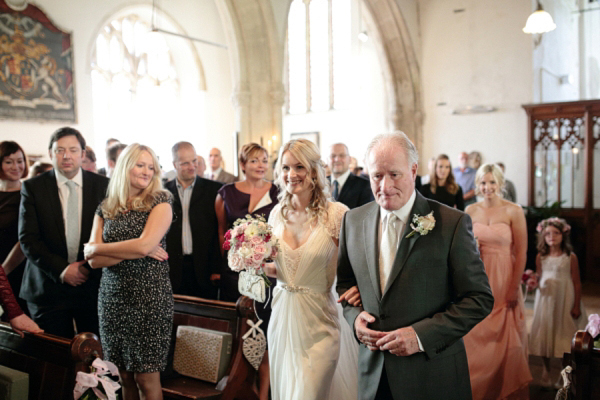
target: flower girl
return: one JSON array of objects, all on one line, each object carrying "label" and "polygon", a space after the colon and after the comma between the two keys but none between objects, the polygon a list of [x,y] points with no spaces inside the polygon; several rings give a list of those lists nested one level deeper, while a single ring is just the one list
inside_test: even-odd
[{"label": "flower girl", "polygon": [[579,273],[578,259],[573,252],[569,237],[571,228],[564,219],[553,217],[542,221],[537,226],[538,238],[536,264],[537,271],[541,276],[539,287],[536,292],[534,307],[534,313],[529,344],[530,354],[543,357],[542,386],[551,386],[550,369],[551,358],[562,358],[565,352],[570,352],[570,344],[573,336],[578,329],[584,329],[587,319],[581,299],[581,285]]}]

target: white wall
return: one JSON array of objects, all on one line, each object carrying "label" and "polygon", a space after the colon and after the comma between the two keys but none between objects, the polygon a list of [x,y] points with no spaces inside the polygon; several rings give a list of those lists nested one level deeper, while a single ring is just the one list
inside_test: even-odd
[{"label": "white wall", "polygon": [[[454,166],[458,162],[457,157],[460,151],[481,151],[485,163],[503,161],[507,167],[506,176],[515,183],[519,202],[526,203],[528,142],[526,115],[520,104],[532,103],[532,38],[521,31],[531,10],[530,2],[519,0],[508,0],[501,2],[490,0],[421,0],[419,6],[422,47],[422,77],[424,96],[424,143],[421,155],[423,160],[442,153],[449,154]],[[486,114],[466,115],[452,115],[453,109],[466,105],[480,105],[497,107],[498,111]],[[425,172],[426,162],[422,162],[421,173]],[[457,14],[456,9],[465,9]]]},{"label": "white wall", "polygon": [[[78,122],[70,125],[80,130],[90,144],[96,144],[93,120],[90,68],[90,52],[98,31],[107,20],[124,8],[133,4],[151,5],[152,1],[105,0],[101,1],[87,0],[37,0],[36,4],[45,11],[48,17],[60,28],[72,32],[72,40],[75,70],[74,75]],[[216,146],[225,149],[232,148],[232,138],[234,115],[231,101],[232,83],[227,50],[219,49],[200,44],[194,43],[204,68],[207,85],[205,108],[202,113],[208,116],[207,120],[198,120],[198,125],[205,126],[207,134],[205,146],[201,153],[206,155],[210,147]],[[225,37],[214,1],[170,0],[157,2],[157,5],[189,35],[225,44]],[[1,120],[0,125],[0,140],[15,140],[21,144],[29,154],[47,154],[47,146],[49,137],[53,131],[66,124],[47,122],[48,123]],[[178,140],[177,132],[167,132],[165,136],[165,146],[169,147]],[[229,152],[223,151],[228,168],[233,162],[233,156]],[[181,46],[190,46],[184,39],[181,39]],[[187,79],[180,74],[181,79],[184,83]],[[102,153],[102,149],[96,149],[96,153]]]}]

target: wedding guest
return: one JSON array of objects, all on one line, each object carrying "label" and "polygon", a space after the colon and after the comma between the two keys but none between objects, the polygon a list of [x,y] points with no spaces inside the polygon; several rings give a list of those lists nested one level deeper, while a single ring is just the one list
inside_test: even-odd
[{"label": "wedding guest", "polygon": [[529,395],[529,383],[532,379],[528,364],[528,348],[524,301],[520,284],[526,261],[527,243],[527,229],[524,213],[521,207],[501,198],[504,179],[500,168],[494,164],[484,164],[476,173],[477,194],[483,197],[482,201],[467,207],[466,211],[473,219],[473,233],[478,239],[480,252],[495,300],[492,313],[465,336],[465,344],[467,351],[474,399],[527,399]]},{"label": "wedding guest", "polygon": [[52,164],[40,161],[36,161],[29,169],[29,173],[27,178],[30,179],[50,170],[53,168]]},{"label": "wedding guest", "polygon": [[106,152],[108,167],[106,171],[106,176],[110,178],[113,172],[116,165],[117,160],[122,152],[128,145],[118,142],[111,145],[108,148]]},{"label": "wedding guest", "polygon": [[85,153],[85,140],[78,130],[64,126],[52,134],[49,145],[49,155],[53,164],[53,170],[23,182],[21,190],[19,237],[23,251],[27,259],[20,297],[25,299],[33,320],[48,333],[68,338],[74,337],[74,320],[77,331],[98,333],[97,296],[101,271],[91,271],[83,256],[83,244],[88,241],[92,227],[94,211],[105,196],[108,180],[103,176],[82,170],[81,166]]},{"label": "wedding guest", "polygon": [[422,176],[421,179],[421,186],[425,185],[429,183],[430,183],[430,177],[435,174],[435,169],[436,157],[431,157],[428,161],[427,168],[428,166],[428,174]]},{"label": "wedding guest", "polygon": [[90,146],[86,146],[85,156],[82,162],[82,167],[84,170],[92,172],[97,173],[96,162],[96,157],[94,152]]},{"label": "wedding guest", "polygon": [[[0,147],[0,261],[8,278],[12,291],[18,298],[25,268],[25,256],[20,246],[18,235],[19,206],[21,198],[21,180],[28,175],[28,165],[25,153],[19,144],[13,141],[2,141]],[[27,303],[19,298],[18,303],[23,310],[27,310]]]},{"label": "wedding guest", "polygon": [[2,265],[0,265],[0,305],[3,309],[12,329],[22,337],[24,337],[23,331],[34,333],[43,333],[43,331],[31,318],[24,314],[16,299],[6,276]]},{"label": "wedding guest", "polygon": [[475,193],[475,175],[477,170],[474,169],[468,166],[469,155],[465,152],[461,152],[459,156],[459,166],[453,169],[453,173],[456,181],[460,186],[462,190],[465,207],[476,202],[477,201]]},{"label": "wedding guest", "polygon": [[337,399],[357,399],[357,372],[356,357],[358,348],[349,325],[340,320],[341,308],[338,312],[332,287],[335,279],[339,234],[343,216],[348,209],[343,203],[332,201],[324,168],[317,146],[308,140],[299,139],[290,141],[283,146],[277,169],[277,184],[280,188],[279,203],[272,211],[269,220],[281,249],[276,259],[275,266],[266,268],[268,275],[277,277],[278,284],[273,293],[273,317],[268,330],[269,360],[271,368],[272,400]]},{"label": "wedding guest", "polygon": [[199,177],[197,170],[197,156],[193,145],[188,142],[178,142],[172,147],[173,159],[173,164],[177,174],[176,178],[168,182],[164,187],[174,195],[173,208],[175,217],[167,236],[167,247],[169,254],[170,275],[174,293],[212,299],[217,299],[218,290],[216,285],[218,281],[222,263],[217,218],[214,206],[217,194],[222,185],[217,182]]},{"label": "wedding guest", "polygon": [[198,163],[197,171],[197,175],[201,177],[203,177],[205,176],[206,166],[205,160],[201,155],[197,155],[197,165]]},{"label": "wedding guest", "polygon": [[210,170],[205,173],[206,178],[226,184],[233,183],[239,180],[233,175],[225,171],[222,166],[223,164],[223,160],[221,152],[218,148],[214,148],[210,150],[209,158],[209,162]]},{"label": "wedding guest", "polygon": [[350,158],[347,146],[342,143],[337,143],[330,146],[329,162],[329,166],[332,173],[328,178],[331,182],[332,198],[336,201],[343,203],[351,209],[358,207],[374,200],[368,181],[351,173],[350,166]]},{"label": "wedding guest", "polygon": [[[243,146],[239,153],[239,163],[244,176],[244,180],[223,186],[218,192],[215,203],[215,210],[218,222],[220,246],[223,250],[224,236],[226,231],[232,228],[235,221],[240,218],[244,218],[249,214],[255,217],[261,216],[267,219],[273,208],[277,203],[277,187],[265,179],[268,168],[268,153],[265,148],[255,143],[250,143]],[[240,296],[238,289],[238,273],[231,270],[225,260],[220,276],[221,300],[235,302]],[[266,400],[269,392],[269,370],[268,355],[266,354],[259,368],[259,398]],[[258,315],[266,322],[262,325],[263,330],[267,331],[270,314],[270,307],[266,309],[262,303],[256,303]],[[277,283],[273,279],[271,284]],[[226,256],[223,252],[223,256],[226,261]]]},{"label": "wedding guest", "polygon": [[476,151],[472,151],[468,156],[468,163],[469,167],[476,171],[479,169],[482,163],[482,156],[480,152]]},{"label": "wedding guest", "polygon": [[450,207],[456,208],[464,212],[464,201],[461,187],[456,183],[452,172],[452,168],[448,155],[442,154],[436,158],[434,165],[434,171],[430,176],[429,183],[422,185],[419,190],[423,196],[437,201]]},{"label": "wedding guest", "polygon": [[115,364],[119,369],[125,399],[162,399],[160,372],[166,368],[172,330],[174,301],[169,276],[166,248],[166,234],[172,222],[172,195],[162,188],[158,158],[149,147],[134,143],[126,148],[118,159],[108,189],[107,197],[97,209],[90,241],[85,246],[85,256],[93,268],[103,268],[98,304],[101,338],[105,359]]},{"label": "wedding guest", "polygon": [[[108,150],[108,148],[112,145],[121,142],[117,139],[113,138],[109,138],[106,142],[105,150],[105,154]],[[107,168],[103,168],[105,167],[101,168],[100,168],[97,173],[103,176],[107,176]]]},{"label": "wedding guest", "polygon": [[[517,201],[517,197],[516,190],[515,186],[513,182],[507,179],[505,179],[505,186],[503,192],[503,198],[514,203],[518,202]],[[501,162],[497,162],[496,165],[498,165],[501,169],[503,174],[505,174],[505,165]]]}]

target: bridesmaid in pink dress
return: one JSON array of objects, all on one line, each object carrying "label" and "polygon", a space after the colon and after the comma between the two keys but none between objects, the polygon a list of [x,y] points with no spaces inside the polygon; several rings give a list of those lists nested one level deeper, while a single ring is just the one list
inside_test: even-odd
[{"label": "bridesmaid in pink dress", "polygon": [[518,205],[501,198],[504,179],[501,170],[494,164],[484,164],[476,173],[476,189],[484,200],[467,207],[466,212],[472,217],[474,234],[478,241],[481,255],[495,300],[494,307],[490,315],[480,323],[464,338],[468,359],[473,399],[529,399],[529,383],[532,379],[528,364],[527,334],[524,311],[524,302],[520,286],[521,277],[525,267],[527,242],[526,222],[522,208]]}]

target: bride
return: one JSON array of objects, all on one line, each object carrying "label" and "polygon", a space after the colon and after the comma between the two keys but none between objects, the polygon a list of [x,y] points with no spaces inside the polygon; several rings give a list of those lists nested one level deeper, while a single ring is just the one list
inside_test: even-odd
[{"label": "bride", "polygon": [[[267,273],[279,280],[274,290],[271,321],[268,329],[271,390],[273,400],[357,399],[357,346],[350,328],[344,320],[340,323],[341,307],[337,306],[332,288],[336,274],[338,245],[338,240],[342,219],[347,207],[341,203],[331,202],[323,164],[317,146],[310,141],[299,139],[284,144],[276,170],[277,177],[276,182],[280,189],[279,203],[270,214],[269,221],[275,236],[279,239],[280,251],[274,263],[266,267]],[[356,288],[351,288],[340,298],[356,305],[361,301]]]}]

